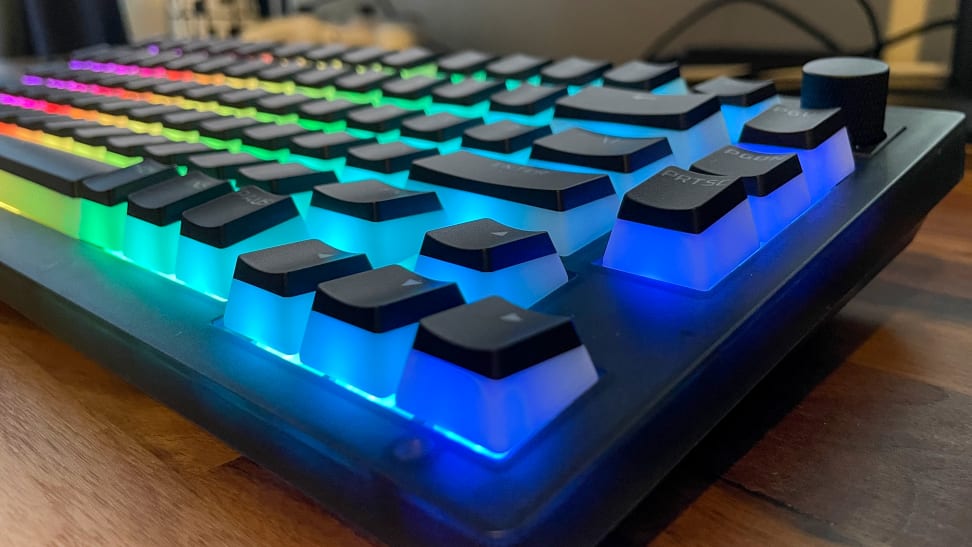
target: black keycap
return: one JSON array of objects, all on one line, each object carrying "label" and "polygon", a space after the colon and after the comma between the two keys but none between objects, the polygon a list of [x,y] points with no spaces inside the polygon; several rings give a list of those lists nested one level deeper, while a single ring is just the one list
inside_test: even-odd
[{"label": "black keycap", "polygon": [[257,74],[258,79],[265,81],[282,83],[294,80],[296,76],[302,73],[312,71],[314,67],[293,63],[282,65],[274,65],[264,69]]},{"label": "black keycap", "polygon": [[76,141],[92,146],[105,146],[108,138],[122,136],[135,135],[135,133],[129,129],[105,126],[90,128],[79,128],[74,130],[72,138]]},{"label": "black keycap", "polygon": [[247,153],[236,153],[221,151],[190,156],[186,162],[191,169],[197,169],[210,176],[218,178],[231,179],[237,178],[239,169],[246,166],[259,164],[267,162]]},{"label": "black keycap", "polygon": [[742,179],[748,196],[766,196],[803,172],[797,154],[760,154],[732,146],[727,146],[692,164],[691,171],[715,175],[736,177]]},{"label": "black keycap", "polygon": [[350,148],[375,143],[375,139],[371,138],[365,139],[353,136],[345,132],[325,133],[318,132],[301,135],[291,139],[291,153],[320,159],[332,159],[346,156]]},{"label": "black keycap", "polygon": [[196,54],[207,51],[208,47],[214,41],[211,39],[193,39],[181,46],[181,48],[184,54]]},{"label": "black keycap", "polygon": [[631,61],[607,71],[603,75],[604,85],[614,87],[641,90],[651,90],[680,77],[680,71],[678,63],[651,63],[640,61]]},{"label": "black keycap", "polygon": [[392,105],[384,105],[377,107],[367,107],[355,110],[349,113],[347,117],[347,127],[350,128],[379,133],[400,129],[403,121],[409,118],[421,115],[422,111],[408,110]]},{"label": "black keycap", "polygon": [[839,108],[810,110],[788,105],[781,104],[772,107],[746,123],[742,131],[740,142],[804,149],[814,149],[844,127],[843,117]]},{"label": "black keycap", "polygon": [[128,156],[143,156],[145,153],[145,148],[149,146],[170,143],[169,139],[160,136],[140,134],[136,135],[121,137],[114,137],[107,139],[106,148],[115,153]]},{"label": "black keycap", "polygon": [[333,172],[315,170],[297,163],[288,163],[284,164],[272,162],[244,167],[239,170],[237,178],[237,186],[253,185],[272,193],[286,195],[310,191],[316,186],[326,184],[337,183],[337,178]]},{"label": "black keycap", "polygon": [[52,135],[63,137],[72,137],[76,129],[102,127],[102,126],[96,122],[87,120],[72,120],[70,121],[56,121],[50,122],[44,126],[43,131]]},{"label": "black keycap", "polygon": [[318,240],[306,240],[239,255],[233,278],[283,297],[290,297],[313,292],[320,283],[372,269],[370,263],[364,254],[352,254],[329,246]]},{"label": "black keycap", "polygon": [[155,184],[172,177],[177,176],[176,168],[153,161],[149,158],[139,163],[110,173],[90,177],[84,180],[80,188],[80,197],[108,206],[112,206],[126,201],[129,194]]},{"label": "black keycap", "polygon": [[268,63],[261,60],[249,60],[251,61],[239,62],[234,65],[228,67],[222,71],[225,76],[236,78],[247,78],[252,77],[269,66]]},{"label": "black keycap", "polygon": [[262,98],[258,100],[255,106],[259,111],[280,115],[285,115],[297,113],[301,105],[311,101],[309,97],[299,94],[274,94]]},{"label": "black keycap", "polygon": [[219,56],[210,57],[205,60],[186,68],[200,74],[213,74],[220,73],[227,68],[239,62],[235,56],[229,55],[217,55]]},{"label": "black keycap", "polygon": [[219,95],[216,101],[223,105],[238,108],[242,108],[255,107],[259,100],[270,95],[270,93],[262,89],[247,89],[243,90],[237,90]]},{"label": "black keycap", "polygon": [[608,177],[602,175],[567,172],[524,166],[483,157],[463,151],[450,154],[426,158],[413,162],[409,178],[419,181],[557,211],[566,211],[613,194],[614,190]]},{"label": "black keycap", "polygon": [[129,110],[127,116],[131,119],[146,123],[154,123],[161,122],[165,116],[169,114],[185,112],[186,111],[173,105],[150,105]]},{"label": "black keycap", "polygon": [[151,90],[152,92],[160,95],[172,97],[181,96],[187,91],[203,87],[202,85],[194,82],[182,81],[169,81],[156,85]]},{"label": "black keycap", "polygon": [[244,43],[233,50],[238,55],[245,57],[259,55],[265,53],[269,53],[275,49],[278,45],[276,42],[264,41],[259,42]]},{"label": "black keycap", "polygon": [[165,63],[164,67],[169,70],[178,71],[187,70],[196,65],[205,61],[210,57],[206,52],[194,52],[189,54]]},{"label": "black keycap", "polygon": [[[116,75],[112,73],[104,73],[98,75],[97,80],[98,85],[105,87],[116,88],[121,88],[125,85],[132,82],[138,81],[142,78],[134,75]],[[76,82],[79,76],[83,78],[82,74],[75,74],[73,78]]]},{"label": "black keycap", "polygon": [[340,121],[345,119],[351,111],[362,108],[362,105],[342,99],[334,100],[316,100],[302,104],[299,108],[299,114],[301,118],[328,123]]},{"label": "black keycap", "polygon": [[413,348],[488,378],[496,380],[502,379],[583,345],[570,318],[536,312],[519,307],[496,296],[431,315],[421,320]]},{"label": "black keycap", "polygon": [[424,149],[416,148],[400,142],[390,142],[381,144],[373,144],[355,147],[350,149],[347,156],[347,165],[377,172],[386,173],[391,173],[408,170],[415,160],[432,156],[438,153],[433,149]]},{"label": "black keycap", "polygon": [[121,65],[139,65],[139,63],[154,56],[153,54],[143,50],[134,50],[126,54],[118,57],[114,62]]},{"label": "black keycap", "polygon": [[470,74],[484,70],[489,63],[496,59],[495,55],[472,50],[465,50],[441,57],[436,63],[440,71],[451,74]]},{"label": "black keycap", "polygon": [[435,60],[437,55],[428,49],[421,47],[414,47],[388,54],[381,58],[380,63],[385,66],[399,70],[412,68],[429,63]]},{"label": "black keycap", "polygon": [[195,143],[175,142],[175,143],[152,145],[146,146],[143,152],[143,156],[168,165],[186,165],[189,157],[200,154],[204,154],[213,150],[201,143]]},{"label": "black keycap", "polygon": [[215,85],[206,85],[188,90],[182,93],[183,97],[190,100],[206,102],[207,101],[216,101],[219,96],[223,94],[235,91],[235,89],[231,87],[223,85],[213,86]]},{"label": "black keycap", "polygon": [[184,176],[171,178],[128,195],[128,215],[159,226],[166,226],[180,220],[184,211],[203,204],[225,194],[231,193],[233,189],[228,181],[211,178],[201,172],[189,172]]},{"label": "black keycap", "polygon": [[327,67],[320,69],[315,69],[297,74],[294,78],[296,84],[302,86],[315,88],[324,87],[332,85],[339,79],[353,73],[346,68]]},{"label": "black keycap", "polygon": [[619,219],[694,234],[700,234],[747,198],[742,179],[697,173],[670,166],[627,192],[624,196],[618,215]]},{"label": "black keycap", "polygon": [[166,127],[179,130],[188,131],[197,131],[199,124],[205,121],[222,117],[216,113],[209,111],[203,111],[185,110],[178,112],[164,115],[162,119],[162,124]]},{"label": "black keycap", "polygon": [[630,173],[670,155],[672,150],[665,138],[627,138],[604,135],[575,128],[536,140],[531,151],[531,158],[535,159],[619,172]]},{"label": "black keycap", "polygon": [[87,93],[81,94],[80,93],[69,103],[73,106],[80,109],[96,111],[101,104],[117,101],[114,97],[100,96],[88,94]]},{"label": "black keycap", "polygon": [[498,112],[506,112],[525,115],[533,115],[553,107],[556,100],[568,94],[565,86],[537,86],[529,84],[523,84],[512,90],[506,90],[492,95],[490,110]]},{"label": "black keycap", "polygon": [[557,253],[547,232],[518,230],[490,219],[481,219],[427,232],[421,248],[421,255],[484,272],[492,272]]},{"label": "black keycap", "polygon": [[737,106],[750,106],[776,95],[776,88],[773,81],[765,80],[748,80],[725,77],[716,77],[693,87],[693,91],[717,96],[722,104]]},{"label": "black keycap", "polygon": [[315,295],[313,310],[375,333],[382,333],[414,323],[429,315],[460,305],[464,302],[457,285],[425,278],[396,265],[392,265],[335,279],[320,284]]},{"label": "black keycap", "polygon": [[136,80],[125,84],[122,86],[127,90],[135,92],[142,92],[150,90],[156,86],[169,81],[169,80],[162,78],[140,78]]},{"label": "black keycap", "polygon": [[45,100],[52,103],[60,105],[64,105],[69,104],[70,99],[76,94],[76,92],[59,90],[53,90],[49,93],[48,93]]},{"label": "black keycap", "polygon": [[303,56],[308,60],[324,62],[328,62],[339,59],[345,53],[349,50],[348,46],[341,44],[334,43],[314,48],[308,52]]},{"label": "black keycap", "polygon": [[473,148],[506,154],[518,151],[531,146],[536,139],[551,134],[550,128],[546,126],[530,126],[504,120],[498,122],[471,128],[465,131],[463,135],[462,146],[468,148]]},{"label": "black keycap", "polygon": [[99,111],[106,114],[117,115],[127,115],[128,112],[134,109],[155,105],[143,101],[121,100],[107,102],[103,103],[98,107]]},{"label": "black keycap", "polygon": [[238,191],[225,194],[193,208],[183,211],[180,234],[216,248],[225,248],[299,216],[296,207],[292,199],[288,196],[272,194],[253,186],[245,186]]},{"label": "black keycap", "polygon": [[106,164],[43,146],[10,138],[5,136],[0,136],[0,170],[41,185],[56,192],[72,197],[78,197],[81,181],[91,177],[112,172],[118,168]]},{"label": "black keycap", "polygon": [[611,65],[608,61],[595,60],[578,57],[568,57],[544,67],[541,71],[542,82],[547,84],[562,85],[585,85],[601,77],[605,71],[609,69]]},{"label": "black keycap", "polygon": [[303,56],[308,52],[318,47],[317,46],[309,43],[291,43],[277,46],[271,53],[274,57],[284,59],[299,57]]},{"label": "black keycap", "polygon": [[260,148],[271,150],[283,149],[289,147],[291,138],[309,132],[301,126],[296,124],[274,124],[270,123],[251,127],[244,129],[241,138],[244,144]]},{"label": "black keycap", "polygon": [[154,68],[162,66],[181,57],[180,53],[173,51],[166,51],[145,59],[138,63],[140,67],[149,68]]},{"label": "black keycap", "polygon": [[462,105],[472,105],[489,99],[491,95],[505,88],[505,84],[497,81],[483,81],[472,79],[467,79],[460,82],[441,86],[432,91],[433,100],[438,103]]},{"label": "black keycap", "polygon": [[243,130],[261,124],[253,118],[238,118],[230,116],[224,116],[204,121],[198,124],[197,129],[201,135],[224,140],[238,139],[242,137]]},{"label": "black keycap", "polygon": [[13,119],[14,123],[20,127],[31,130],[41,130],[46,124],[61,121],[69,121],[73,119],[71,117],[54,115],[41,112],[29,111]]},{"label": "black keycap", "polygon": [[409,100],[414,100],[427,96],[433,89],[446,83],[446,82],[440,79],[420,75],[407,78],[395,78],[386,82],[382,86],[383,96],[387,98],[395,98]]},{"label": "black keycap", "polygon": [[354,49],[345,53],[339,57],[343,63],[354,65],[366,65],[379,62],[381,58],[390,53],[389,50],[375,46]]},{"label": "black keycap", "polygon": [[588,87],[574,95],[561,98],[556,102],[555,117],[610,122],[678,130],[688,129],[719,111],[719,101],[715,96],[698,94],[688,95],[658,95],[628,90],[599,87]]},{"label": "black keycap", "polygon": [[315,187],[311,203],[315,207],[375,222],[391,220],[441,210],[441,204],[434,192],[419,192],[400,189],[375,180],[338,184],[328,184]]},{"label": "black keycap", "polygon": [[238,39],[224,39],[222,40],[216,40],[209,43],[207,49],[212,55],[221,55],[234,50],[242,44]]},{"label": "black keycap", "polygon": [[501,58],[487,65],[486,69],[488,75],[492,78],[503,80],[521,80],[529,78],[538,74],[542,68],[550,63],[549,59],[542,58],[524,54],[512,54]]},{"label": "black keycap", "polygon": [[360,73],[356,73],[344,76],[336,80],[334,86],[340,91],[361,93],[379,89],[383,83],[394,78],[394,75],[380,71],[371,70]]},{"label": "black keycap", "polygon": [[430,115],[409,118],[403,122],[401,129],[401,136],[437,142],[442,142],[461,137],[466,129],[483,124],[483,120],[479,118],[466,118],[447,113],[438,113]]}]

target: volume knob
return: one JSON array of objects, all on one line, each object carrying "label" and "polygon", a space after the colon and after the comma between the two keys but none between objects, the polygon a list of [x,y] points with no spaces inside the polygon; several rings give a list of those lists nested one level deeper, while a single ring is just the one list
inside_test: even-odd
[{"label": "volume knob", "polygon": [[834,57],[811,61],[803,66],[801,97],[801,107],[809,109],[841,107],[852,145],[858,147],[874,145],[885,139],[884,123],[889,81],[889,68],[886,63],[874,59],[858,57]]}]

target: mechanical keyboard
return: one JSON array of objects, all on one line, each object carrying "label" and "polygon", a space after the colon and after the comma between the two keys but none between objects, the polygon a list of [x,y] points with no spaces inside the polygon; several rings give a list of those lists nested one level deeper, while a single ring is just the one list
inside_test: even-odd
[{"label": "mechanical keyboard", "polygon": [[964,159],[961,114],[884,106],[888,68],[877,61],[836,58],[804,66],[803,97],[781,97],[772,82],[719,78],[689,87],[675,63],[624,63],[465,51],[441,54],[418,47],[396,52],[375,47],[158,39],[131,46],[97,46],[74,52],[68,60],[35,66],[0,90],[0,299],[276,473],[370,536],[394,544],[591,544],[601,539],[773,366],[906,247],[926,214],[960,179]]}]

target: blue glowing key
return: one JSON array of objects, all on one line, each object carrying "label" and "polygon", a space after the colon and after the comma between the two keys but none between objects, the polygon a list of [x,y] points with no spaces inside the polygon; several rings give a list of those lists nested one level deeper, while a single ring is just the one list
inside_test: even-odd
[{"label": "blue glowing key", "polygon": [[560,255],[571,254],[609,230],[617,208],[617,197],[608,177],[598,174],[569,172],[514,164],[461,151],[451,154],[424,158],[413,163],[408,184],[415,189],[433,189],[438,193],[453,221],[462,222],[488,217],[522,230],[547,231]]},{"label": "blue glowing key", "polygon": [[667,63],[652,63],[641,61],[631,61],[607,71],[603,75],[603,85],[612,87],[648,91],[657,94],[685,94],[689,92],[685,81],[681,78],[679,65],[675,62]]},{"label": "blue glowing key", "polygon": [[420,148],[401,142],[390,142],[358,146],[349,149],[345,167],[341,175],[342,182],[349,181],[365,180],[374,178],[396,187],[404,187],[410,166],[415,160],[435,155],[438,151],[434,148]]},{"label": "blue glowing key", "polygon": [[427,109],[430,114],[440,112],[450,112],[457,115],[469,117],[476,117],[484,115],[489,107],[488,101],[491,96],[504,88],[504,83],[495,81],[486,81],[475,79],[466,79],[455,83],[451,83],[438,87],[432,91],[433,104]]},{"label": "blue glowing key", "polygon": [[590,357],[569,318],[538,313],[514,305],[497,296],[431,315],[422,320],[398,390],[396,405],[437,430],[449,432],[498,454],[509,453],[542,429],[597,382],[597,374]]},{"label": "blue glowing key", "polygon": [[127,213],[127,201],[129,194],[177,175],[175,168],[161,164],[151,160],[144,160],[137,164],[105,174],[85,179],[80,188],[80,195],[83,199],[81,205],[81,224],[79,236],[81,240],[109,250],[121,250],[124,242],[124,232]]},{"label": "blue glowing key", "polygon": [[493,95],[490,99],[490,110],[486,117],[488,121],[507,120],[534,126],[544,126],[550,123],[553,118],[553,108],[556,100],[567,94],[567,87],[559,86],[523,84],[511,90],[502,91]]},{"label": "blue glowing key", "polygon": [[318,286],[300,352],[300,358],[305,366],[321,372],[336,380],[378,397],[386,397],[395,393],[418,327],[418,321],[424,317],[463,304],[463,299],[456,285],[426,278],[399,266],[389,266],[324,282]]},{"label": "blue glowing key", "polygon": [[743,180],[761,242],[768,241],[809,207],[811,199],[797,154],[759,154],[732,146],[728,146],[693,164],[692,171],[715,175],[737,177]]},{"label": "blue glowing key", "polygon": [[665,138],[627,138],[604,135],[577,128],[538,139],[533,144],[530,164],[548,168],[608,174],[617,193],[621,194],[673,163],[671,149]]},{"label": "blue glowing key", "polygon": [[519,163],[525,163],[529,158],[530,148],[536,139],[551,134],[550,128],[546,126],[534,126],[506,120],[470,128],[464,132],[462,140],[462,147],[475,151],[478,155],[486,155],[507,161]]},{"label": "blue glowing key", "polygon": [[309,206],[313,187],[318,185],[336,183],[338,179],[333,171],[322,171],[310,168],[299,163],[280,163],[272,162],[240,168],[237,178],[237,186],[253,185],[274,194],[289,195],[294,199],[300,213],[304,214]]},{"label": "blue glowing key", "polygon": [[458,149],[465,130],[483,124],[483,120],[479,118],[467,118],[444,112],[430,115],[414,117],[403,122],[401,129],[402,141],[416,140],[420,142],[416,146],[426,148],[434,145],[443,153],[454,151]]},{"label": "blue glowing key", "polygon": [[619,137],[666,137],[669,142],[678,165],[686,167],[696,160],[730,143],[728,135],[720,110],[718,100],[715,96],[698,94],[686,95],[659,95],[651,93],[603,87],[588,87],[576,94],[558,99],[555,109],[555,117],[551,125],[555,133],[571,127],[582,127],[596,132]]},{"label": "blue glowing key", "polygon": [[716,95],[719,99],[723,116],[732,142],[738,142],[743,127],[746,122],[779,103],[775,85],[773,81],[747,80],[725,77],[718,77],[701,83],[693,87],[694,92]]},{"label": "blue glowing key", "polygon": [[315,240],[306,240],[240,255],[237,262],[223,320],[224,326],[278,352],[290,355],[298,353],[301,344],[317,286],[326,281],[369,270],[370,264],[364,255],[347,253]]},{"label": "blue glowing key", "polygon": [[557,61],[542,68],[540,72],[542,84],[550,85],[581,86],[590,84],[599,79],[611,67],[611,63],[603,60],[595,60],[578,57],[569,57]]},{"label": "blue glowing key", "polygon": [[774,154],[796,153],[799,157],[813,202],[822,198],[835,186],[854,171],[855,166],[853,153],[840,109],[805,109],[789,104],[778,104],[745,124],[740,138],[739,147],[756,152]]},{"label": "blue glowing key", "polygon": [[222,298],[228,294],[237,257],[241,254],[308,238],[307,231],[291,197],[272,194],[253,186],[245,186],[238,191],[224,195],[184,212],[182,216],[176,271],[176,277],[197,291]]},{"label": "blue glowing key", "polygon": [[527,80],[539,76],[541,69],[551,63],[550,59],[537,57],[525,54],[515,53],[503,57],[490,63],[486,67],[486,72],[489,77],[501,81],[518,81]]},{"label": "blue glowing key", "polygon": [[182,212],[231,192],[233,187],[226,181],[212,178],[198,172],[191,172],[183,177],[174,177],[129,195],[123,252],[128,259],[147,269],[164,274],[174,274],[175,270]]},{"label": "blue glowing key", "polygon": [[759,239],[742,180],[734,177],[721,177],[696,173],[671,167],[634,188],[625,195],[603,259],[603,266],[636,275],[701,291],[710,290],[759,247]]},{"label": "blue glowing key", "polygon": [[499,295],[519,306],[529,307],[568,281],[566,271],[548,235],[544,232],[530,232],[518,230],[487,218],[430,231],[426,235],[415,268],[417,272],[432,278],[457,282],[467,301],[474,301],[493,295]]},{"label": "blue glowing key", "polygon": [[351,183],[316,186],[307,215],[308,228],[313,235],[347,251],[366,254],[374,265],[383,266],[402,261],[418,253],[425,232],[442,226],[448,221],[436,194],[432,192],[415,192],[394,187],[373,179]]}]

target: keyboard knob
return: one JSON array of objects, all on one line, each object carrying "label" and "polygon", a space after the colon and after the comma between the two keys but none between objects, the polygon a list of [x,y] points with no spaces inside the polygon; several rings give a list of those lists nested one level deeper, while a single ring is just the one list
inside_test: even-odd
[{"label": "keyboard knob", "polygon": [[816,60],[808,63],[803,67],[801,106],[806,109],[841,108],[849,133],[851,143],[855,147],[875,145],[885,138],[884,123],[888,91],[889,65],[875,59],[852,57],[836,57]]}]

